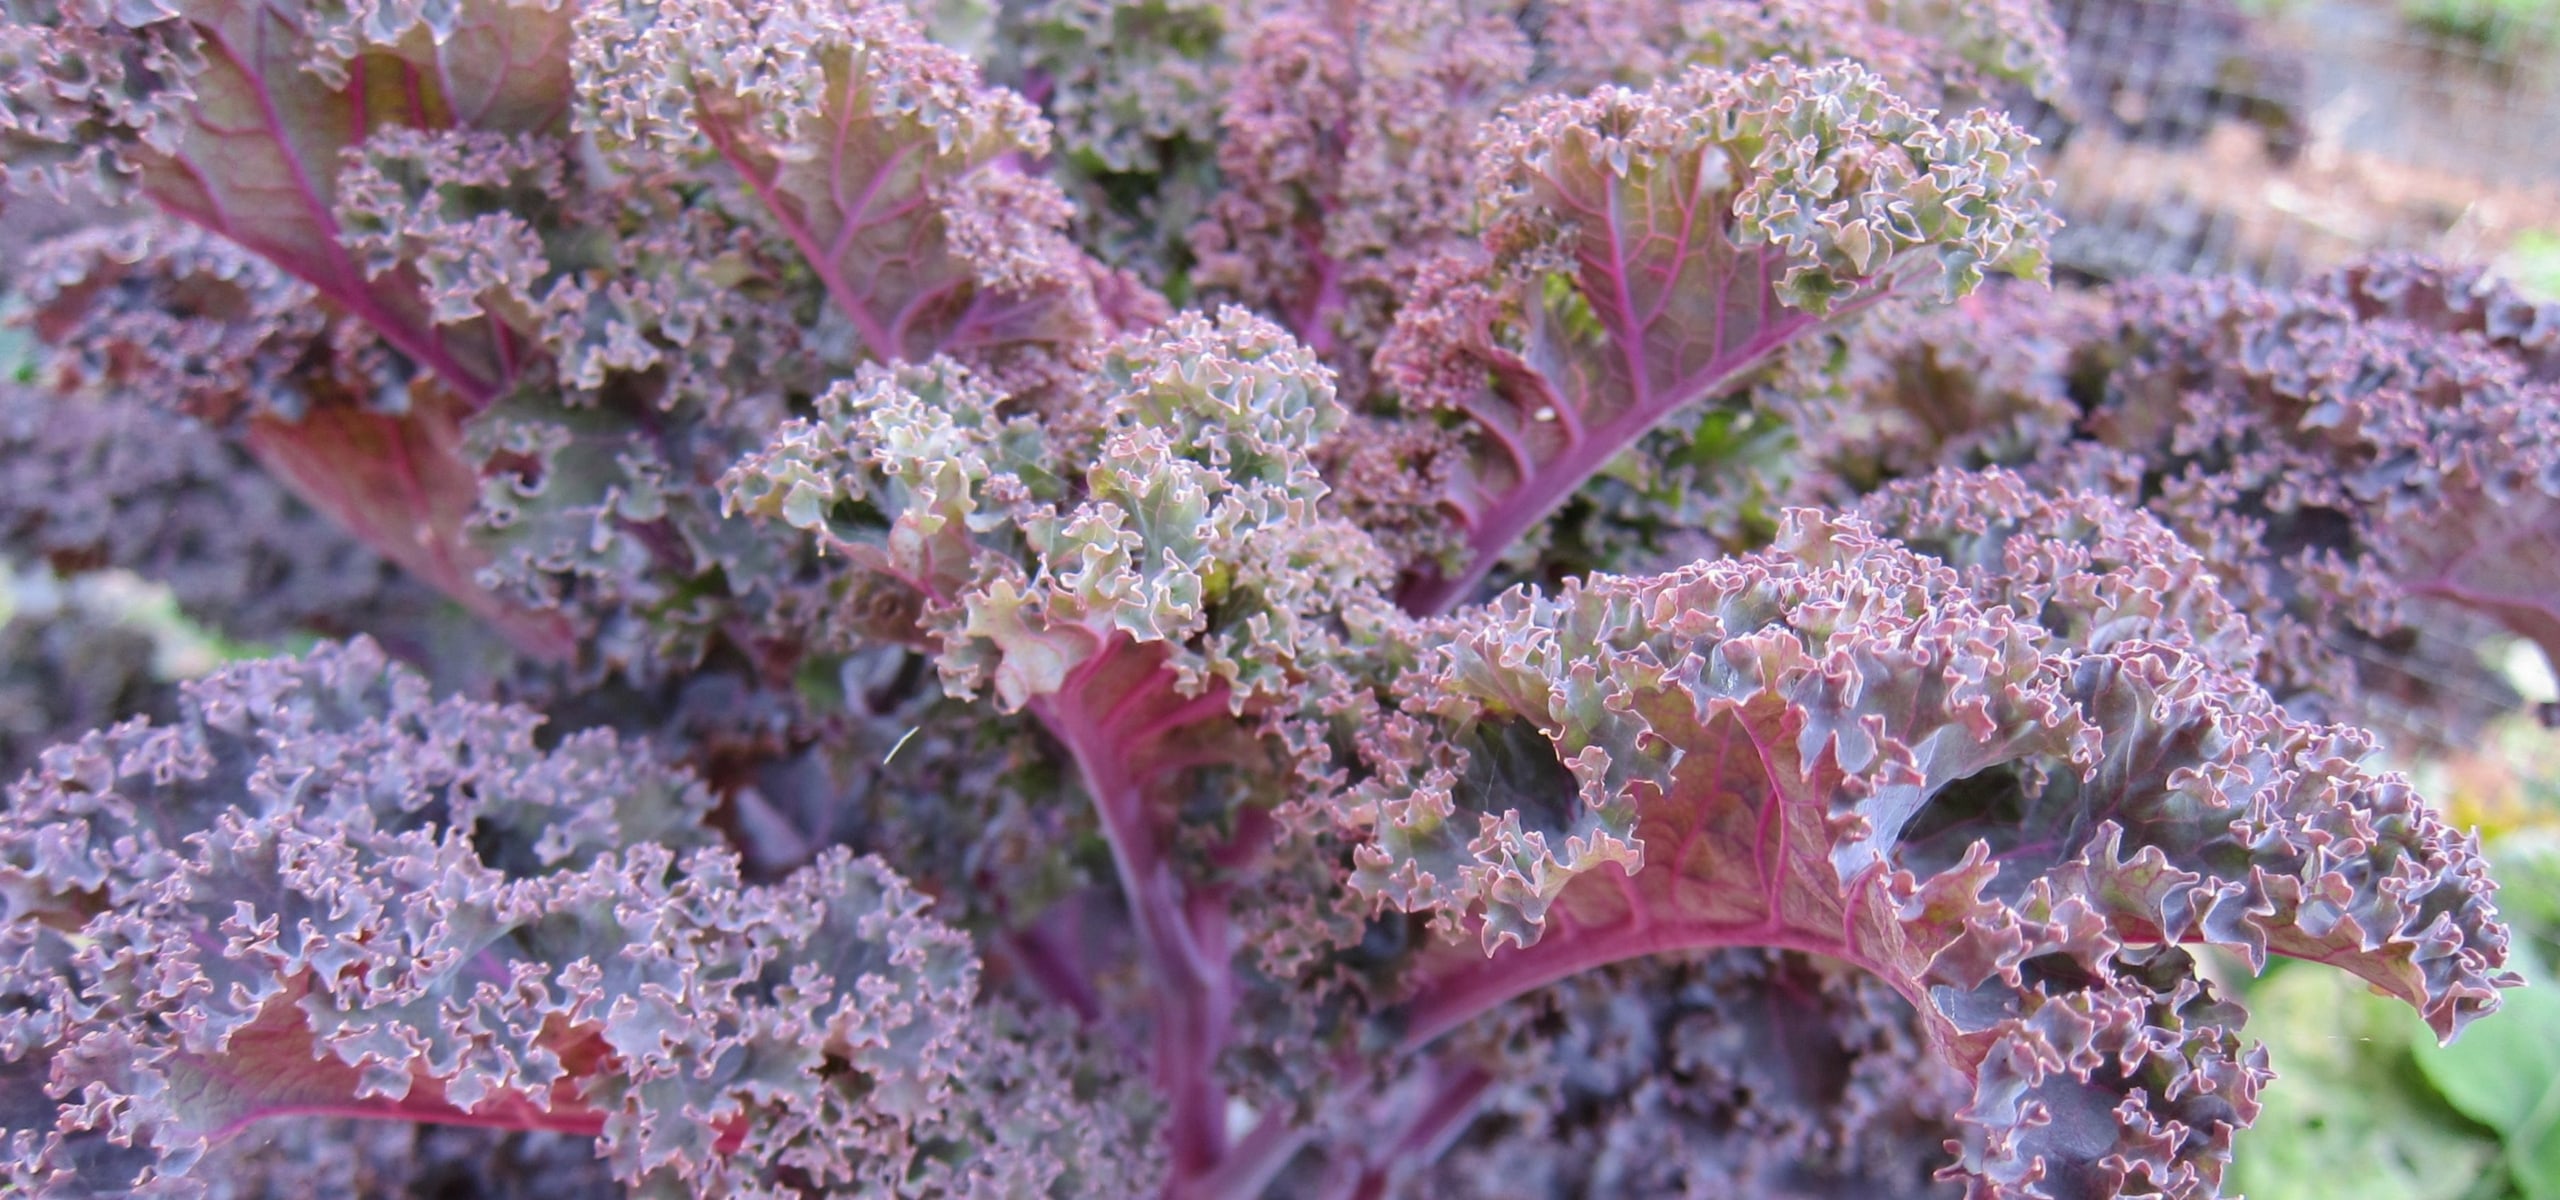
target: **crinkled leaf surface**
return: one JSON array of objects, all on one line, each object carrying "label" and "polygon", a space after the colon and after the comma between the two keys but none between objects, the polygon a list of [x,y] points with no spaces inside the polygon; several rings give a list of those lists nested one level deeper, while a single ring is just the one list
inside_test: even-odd
[{"label": "crinkled leaf surface", "polygon": [[1482,260],[1448,260],[1416,284],[1418,295],[1379,354],[1382,372],[1410,403],[1463,413],[1476,440],[1450,499],[1469,538],[1469,562],[1421,569],[1401,596],[1408,609],[1436,613],[1466,599],[1496,556],[1616,455],[1672,413],[1729,389],[1783,346],[1900,288],[1964,293],[1990,269],[2031,276],[2042,269],[2045,184],[2023,157],[2023,134],[1988,114],[1947,120],[1904,106],[1875,75],[1847,63],[1806,70],[1781,61],[1738,75],[1701,69],[1643,92],[1606,86],[1585,97],[1530,100],[1492,127],[1477,167],[1480,201],[1489,215]]},{"label": "crinkled leaf surface", "polygon": [[1367,737],[1375,777],[1351,791],[1345,816],[1364,833],[1352,885],[1381,904],[1429,914],[1452,939],[1414,964],[1384,1028],[1415,1045],[1528,988],[1609,961],[1676,948],[1743,944],[1807,950],[1856,963],[1894,985],[1920,1010],[1939,1053],[1975,1079],[1963,1167],[1994,1189],[2023,1189],[2048,1176],[2072,1194],[2107,1194],[2138,1174],[2177,1188],[2211,1186],[2265,1076],[2264,1058],[2238,1040],[2239,1008],[2214,997],[2177,943],[2208,942],[2334,964],[2417,1007],[2444,1034],[2493,1005],[2506,946],[2472,842],[2439,824],[2402,781],[2357,766],[2370,749],[2338,730],[2301,725],[2205,656],[2150,640],[2082,650],[1971,601],[1948,570],[1846,524],[1798,512],[1769,554],[1638,580],[1595,578],[1548,597],[1523,591],[1418,635],[1431,652],[1397,685],[1403,711],[1383,716]]}]

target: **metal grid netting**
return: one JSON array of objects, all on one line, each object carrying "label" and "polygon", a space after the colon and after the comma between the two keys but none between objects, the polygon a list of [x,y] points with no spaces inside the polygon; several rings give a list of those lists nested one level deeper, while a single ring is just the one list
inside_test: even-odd
[{"label": "metal grid netting", "polygon": [[2020,114],[2041,139],[2068,227],[2056,243],[2056,260],[2067,272],[2102,280],[2156,272],[2232,274],[2278,284],[2376,250],[2413,250],[2488,261],[2560,236],[2560,0],[2054,0],[2067,39],[2073,103],[2065,110],[2027,103]]}]

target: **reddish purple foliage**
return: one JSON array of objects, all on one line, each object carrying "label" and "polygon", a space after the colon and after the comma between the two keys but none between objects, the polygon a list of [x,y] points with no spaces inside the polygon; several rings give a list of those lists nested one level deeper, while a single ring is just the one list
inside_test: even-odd
[{"label": "reddish purple foliage", "polygon": [[1799,500],[1836,502],[1889,481],[1948,467],[2011,466],[2040,486],[2105,493],[2151,512],[2202,555],[2199,563],[2265,640],[2251,671],[2302,715],[2370,724],[2403,748],[2465,743],[2484,719],[2515,702],[2479,653],[2501,631],[2560,655],[2560,306],[2531,303],[2479,273],[2413,260],[2383,260],[2348,269],[2288,293],[2226,282],[2145,281],[2070,300],[2023,292],[1978,295],[1961,308],[1921,317],[1857,348],[1844,390],[1799,405],[1808,445],[1790,489]]},{"label": "reddish purple foliage", "polygon": [[[2442,276],[2371,274],[2297,308],[2208,289],[2125,301],[2123,393],[2086,412],[2047,357],[1980,349],[1981,397],[1870,405],[1891,448],[1864,458],[1793,363],[1840,340],[1876,348],[1831,399],[1900,375],[1861,323],[2042,272],[2046,187],[2005,117],[1937,110],[2012,83],[2057,96],[2051,28],[2031,3],[1573,2],[1524,9],[1066,0],[985,10],[857,0],[282,5],[15,6],[0,27],[0,137],[12,182],[88,182],[151,201],[161,216],[61,242],[20,289],[58,425],[11,427],[28,460],[0,496],[11,552],[165,576],[198,619],[245,634],[371,634],[127,699],[128,657],[71,718],[121,722],[44,750],[0,813],[0,1172],[34,1197],[391,1188],[446,1150],[273,1118],[398,1119],[526,1133],[479,1180],[492,1189],[586,1186],[543,1148],[591,1146],[616,1182],[649,1196],[1310,1196],[1779,1190],[1828,1195],[2211,1196],[2271,1067],[2185,947],[2290,955],[2354,973],[2451,1033],[2496,1004],[2506,945],[2480,858],[2347,728],[2315,722],[2267,656],[2291,628],[2247,596],[2183,583],[2231,554],[2158,498],[2271,461],[2247,414],[2272,404],[2388,512],[2457,514],[2545,482],[2462,454],[2462,437],[2540,437],[2517,400],[2551,386],[2551,322]],[[2536,632],[2528,600],[2357,526],[2398,584]],[[2390,397],[2285,407],[2356,383],[2257,334],[2267,324],[2406,367]],[[1697,445],[1793,421],[1795,470],[1726,471]],[[2210,436],[2172,432],[2150,378],[2213,380]],[[1795,484],[1850,514],[1754,507]],[[1761,533],[1756,553],[1644,556]],[[495,636],[458,637],[430,590]],[[1479,595],[1497,570],[1556,584]],[[2254,505],[2300,503],[2255,475]]]}]

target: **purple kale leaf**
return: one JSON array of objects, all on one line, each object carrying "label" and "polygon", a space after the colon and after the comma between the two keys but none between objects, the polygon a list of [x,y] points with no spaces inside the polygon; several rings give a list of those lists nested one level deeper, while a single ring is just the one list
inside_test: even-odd
[{"label": "purple kale leaf", "polygon": [[[2149,640],[2085,619],[2023,624],[2008,605],[1981,607],[1953,571],[1849,524],[1796,513],[1773,551],[1645,579],[1592,578],[1550,596],[1514,591],[1487,608],[1421,627],[1421,654],[1366,740],[1374,777],[1345,793],[1342,818],[1364,833],[1350,885],[1380,905],[1428,915],[1445,939],[1400,968],[1399,998],[1377,1014],[1395,1045],[1419,1047],[1529,989],[1611,962],[1674,950],[1753,946],[1814,952],[1870,971],[1916,1007],[1933,1054],[1971,1077],[1962,1168],[2003,1196],[2050,1176],[2074,1194],[2213,1186],[2266,1066],[2236,1033],[2241,1013],[2197,977],[2182,944],[2212,944],[2327,962],[2409,1002],[2446,1036],[2494,1003],[2504,945],[2473,843],[2437,822],[2402,780],[2358,767],[2370,747],[2346,731],[2299,724],[2189,639]],[[2148,562],[2099,559],[2058,595],[2140,592]]]},{"label": "purple kale leaf", "polygon": [[881,864],[837,851],[771,885],[748,885],[701,821],[712,800],[702,786],[599,732],[539,750],[530,713],[430,696],[422,682],[361,641],[294,660],[241,665],[188,687],[178,723],[126,725],[53,750],[18,788],[0,843],[0,884],[10,899],[10,1178],[37,1195],[190,1194],[189,1171],[210,1143],[268,1115],[333,1113],[491,1124],[591,1135],[622,1180],[724,1193],[789,1180],[856,1189],[916,1178],[952,1189],[1119,1189],[1145,1158],[1113,1146],[1109,1111],[1085,1112],[1062,1042],[975,998],[978,963],[964,936],[925,915],[929,902]]},{"label": "purple kale leaf", "polygon": [[1844,386],[1783,407],[1807,438],[1790,490],[1802,500],[1834,502],[1941,467],[2009,466],[2042,488],[2107,494],[2151,512],[2185,542],[2266,643],[2251,672],[2302,715],[2371,724],[2397,747],[2464,744],[2483,721],[2516,702],[2504,683],[2480,662],[2484,647],[2502,633],[2560,655],[2560,620],[2551,603],[2560,574],[2560,465],[2560,372],[2550,351],[2560,308],[2530,303],[2477,273],[2414,260],[2383,260],[2279,292],[2228,281],[2148,281],[2081,298],[1993,293],[1854,343]]},{"label": "purple kale leaf", "polygon": [[1995,116],[1938,120],[1895,99],[1879,78],[1849,64],[1802,70],[1781,62],[1740,75],[1702,70],[1644,92],[1607,87],[1585,98],[1530,101],[1496,125],[1479,165],[1478,191],[1490,218],[1480,258],[1452,258],[1426,275],[1379,357],[1383,372],[1411,403],[1460,415],[1467,443],[1446,500],[1466,538],[1451,561],[1414,564],[1400,596],[1410,610],[1438,613],[1468,598],[1501,554],[1618,454],[1673,413],[1724,394],[1789,343],[1903,290],[1963,295],[1989,271],[2037,274],[2049,220],[2038,206],[2045,185],[2023,158],[2024,136]]}]

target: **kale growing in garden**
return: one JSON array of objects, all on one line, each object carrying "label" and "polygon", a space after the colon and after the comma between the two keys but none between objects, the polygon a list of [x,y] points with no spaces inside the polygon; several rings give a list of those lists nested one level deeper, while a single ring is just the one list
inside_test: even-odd
[{"label": "kale growing in garden", "polygon": [[[2560,319],[2459,270],[2381,262],[2290,292],[2158,283],[2069,298],[2042,289],[2050,191],[1994,97],[2070,95],[2037,0],[1235,0],[949,0],[7,0],[0,30],[0,143],[10,184],[137,200],[153,216],[70,234],[33,254],[11,300],[38,351],[8,406],[0,524],[18,561],[163,579],[202,628],[300,654],[237,662],[167,693],[28,708],[0,833],[0,1189],[29,1197],[395,1194],[429,1176],[488,1195],[1096,1197],[2214,1195],[2273,1069],[2196,948],[2323,963],[2413,1007],[2445,1038],[2498,1005],[2508,944],[2474,840],[2442,822],[2382,755],[2459,736],[2512,696],[2449,682],[2513,638],[2560,650]],[[77,679],[85,629],[64,624],[10,669]]]}]

